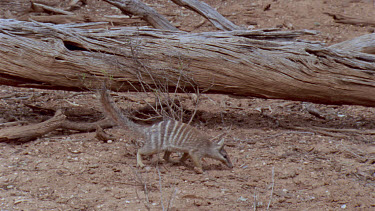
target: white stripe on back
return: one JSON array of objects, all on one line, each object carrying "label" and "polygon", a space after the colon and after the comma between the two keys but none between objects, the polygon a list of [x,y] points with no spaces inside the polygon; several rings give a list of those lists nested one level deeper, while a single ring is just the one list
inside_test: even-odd
[{"label": "white stripe on back", "polygon": [[187,128],[185,124],[182,124],[182,127],[184,127],[183,131],[180,133],[178,139],[175,140],[174,144],[175,146],[179,146],[179,144],[181,141],[181,140],[185,134],[185,132]]},{"label": "white stripe on back", "polygon": [[161,137],[162,133],[161,135],[161,130],[163,122],[162,120],[157,126],[159,127],[157,129],[158,137],[157,141],[153,144],[153,148],[156,149],[158,145],[161,141]]},{"label": "white stripe on back", "polygon": [[183,145],[184,145],[186,141],[192,141],[193,137],[196,137],[196,133],[195,135],[194,131],[195,133],[194,128],[191,128],[189,132],[191,132],[189,134],[185,139],[182,144]]},{"label": "white stripe on back", "polygon": [[184,124],[183,123],[179,123],[180,125],[177,131],[172,140],[173,142],[172,146],[173,145],[175,145],[177,140],[177,137],[180,136],[180,132],[182,127],[183,127]]},{"label": "white stripe on back", "polygon": [[190,130],[188,131],[187,131],[181,139],[179,143],[179,146],[183,146],[183,144],[188,137],[189,137],[192,130],[190,129],[192,128],[187,128]]},{"label": "white stripe on back", "polygon": [[168,134],[169,126],[171,122],[170,120],[167,120],[167,125],[166,123],[165,130],[163,140],[160,144],[159,142],[160,146],[160,148],[162,148],[164,143],[166,142],[168,138]]},{"label": "white stripe on back", "polygon": [[174,139],[176,129],[179,122],[175,121],[173,121],[174,125],[173,129],[169,135],[168,142],[169,143],[164,143],[164,146],[170,146],[171,141],[173,141],[173,137]]}]

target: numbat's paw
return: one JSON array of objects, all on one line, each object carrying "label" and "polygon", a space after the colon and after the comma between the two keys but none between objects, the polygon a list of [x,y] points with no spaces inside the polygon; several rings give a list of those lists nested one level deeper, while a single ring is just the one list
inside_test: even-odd
[{"label": "numbat's paw", "polygon": [[202,174],[203,173],[203,169],[199,168],[194,168],[194,171],[198,174]]},{"label": "numbat's paw", "polygon": [[137,165],[138,167],[143,168],[146,166],[142,163],[138,162]]}]

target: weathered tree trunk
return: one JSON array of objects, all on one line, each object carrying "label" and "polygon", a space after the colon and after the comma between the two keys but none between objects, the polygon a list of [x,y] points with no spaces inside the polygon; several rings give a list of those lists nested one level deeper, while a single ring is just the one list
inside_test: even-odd
[{"label": "weathered tree trunk", "polygon": [[[375,106],[375,55],[327,47],[321,44],[293,40],[297,36],[308,33],[303,31],[258,30],[250,31],[243,30],[223,32],[191,33],[158,30],[146,28],[117,28],[112,30],[98,29],[79,29],[85,24],[71,25],[58,25],[22,22],[13,20],[0,20],[0,84],[25,87],[73,90],[86,90],[97,89],[105,78],[111,82],[111,89],[116,91],[139,90],[143,84],[154,85],[156,81],[164,82],[173,90],[177,83],[185,85],[185,91],[194,91],[195,86],[209,93],[217,93],[251,97],[274,98],[306,101],[329,104],[353,104],[369,106]],[[368,42],[369,48],[375,47],[374,33],[372,41]]]}]

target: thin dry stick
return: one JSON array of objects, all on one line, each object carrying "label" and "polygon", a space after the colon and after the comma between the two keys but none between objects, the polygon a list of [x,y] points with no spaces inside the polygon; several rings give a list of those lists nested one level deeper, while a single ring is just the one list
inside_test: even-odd
[{"label": "thin dry stick", "polygon": [[165,210],[163,200],[162,184],[161,179],[161,175],[158,165],[156,168],[158,173],[159,179],[159,186],[160,196],[160,200],[162,208],[163,211]]},{"label": "thin dry stick", "polygon": [[267,209],[268,211],[272,200],[274,189],[274,182],[275,184],[274,175],[274,167],[272,167],[272,178],[271,191],[270,198],[269,202],[267,206]]},{"label": "thin dry stick", "polygon": [[190,118],[189,122],[186,124],[190,125],[190,124],[194,118],[194,117],[196,114],[198,105],[200,101],[200,95],[199,88],[196,89],[197,95],[197,99],[196,99],[194,111]]},{"label": "thin dry stick", "polygon": [[[165,116],[165,109],[163,109],[163,104],[160,96],[161,90],[160,83],[157,83],[154,76],[148,69],[144,64],[137,59],[137,49],[130,45],[131,49],[132,55],[135,62],[139,64],[139,65],[142,69],[149,77],[152,81],[152,84],[156,87],[154,88],[149,84],[145,84],[143,83],[144,81],[142,76],[142,72],[140,71],[137,72],[137,77],[140,84],[143,92],[147,92],[147,90],[152,90],[156,100],[156,104],[154,108],[150,103],[146,102],[157,114],[161,116]],[[161,108],[159,113],[158,106],[158,102]],[[145,85],[148,87],[146,89]]]},{"label": "thin dry stick", "polygon": [[145,199],[146,203],[144,202],[143,201],[138,194],[137,188],[135,188],[136,195],[139,200],[142,201],[147,210],[151,210],[149,204],[150,204],[148,196],[148,191],[146,182],[144,181],[139,173],[131,167],[133,173],[136,179],[141,185],[142,183],[144,193],[145,195]]},{"label": "thin dry stick", "polygon": [[253,202],[254,211],[256,211],[257,207],[257,202],[256,189],[254,191],[254,204]]},{"label": "thin dry stick", "polygon": [[170,197],[167,208],[167,211],[168,211],[170,207],[172,204],[173,200],[175,197],[177,193],[178,189],[178,188],[175,187],[173,192]]},{"label": "thin dry stick", "polygon": [[320,130],[330,131],[331,132],[348,133],[360,134],[367,135],[375,135],[375,130],[371,129],[366,130],[356,129],[341,129],[331,128],[319,127],[313,126],[312,128]]},{"label": "thin dry stick", "polygon": [[[175,85],[175,91],[171,94],[168,89],[169,85],[168,82],[169,82],[168,78],[165,78],[162,76],[165,79],[163,81],[157,80],[158,76],[153,73],[146,67],[142,64],[143,70],[146,74],[153,82],[154,87],[152,87],[148,84],[143,85],[143,79],[141,70],[138,72],[137,76],[140,83],[142,87],[142,91],[145,92],[148,90],[152,90],[155,97],[155,101],[156,105],[152,105],[146,102],[158,115],[163,116],[167,116],[173,119],[181,121],[183,120],[184,111],[181,105],[181,98],[177,94],[178,89],[185,90],[181,85],[182,80],[185,82],[189,82],[189,80],[183,78],[185,77],[183,73],[180,74]],[[197,100],[196,104],[199,102]],[[194,114],[197,112],[195,110]],[[192,121],[190,120],[189,124]],[[198,95],[199,97],[199,90]]]},{"label": "thin dry stick", "polygon": [[303,127],[286,127],[289,129],[296,130],[309,131],[311,132],[320,134],[333,137],[340,138],[346,138],[347,136],[347,135],[332,133],[334,132],[323,131],[323,129],[321,128],[317,129],[316,127],[309,127],[311,128]]},{"label": "thin dry stick", "polygon": [[[196,85],[193,78],[185,74],[183,66],[175,71],[179,73],[174,83],[169,76],[158,74],[150,70],[150,68],[143,62],[138,59],[138,51],[137,44],[130,46],[132,57],[135,63],[138,64],[139,68],[136,72],[136,76],[139,82],[140,90],[135,89],[142,92],[150,92],[154,95],[156,104],[152,105],[148,102],[144,102],[151,107],[156,114],[162,117],[168,117],[178,121],[182,121],[184,116],[184,110],[181,105],[182,103],[181,97],[176,93],[180,90],[186,94],[185,87],[187,83],[194,89],[197,96],[195,102],[195,108],[188,124],[191,123],[197,111],[197,107],[199,103],[200,93],[199,89]],[[170,82],[173,82],[174,90],[171,94],[169,88],[170,86]],[[151,83],[144,83],[144,78],[151,80]],[[129,82],[132,87],[135,88],[135,86]],[[183,63],[180,57],[181,65]]]},{"label": "thin dry stick", "polygon": [[[144,102],[145,104],[152,108],[155,113],[157,113],[161,118],[162,116],[163,115],[159,113],[157,109],[157,105],[154,105],[156,106],[150,104],[149,102],[145,101]],[[128,83],[138,92],[142,92],[136,88],[129,80]],[[143,83],[141,83],[142,89],[142,90],[146,90],[143,85]],[[146,120],[148,119],[144,120],[144,121],[148,121]],[[138,74],[137,77],[139,78]],[[137,80],[141,81],[140,79]],[[147,91],[142,91],[145,92]]]}]

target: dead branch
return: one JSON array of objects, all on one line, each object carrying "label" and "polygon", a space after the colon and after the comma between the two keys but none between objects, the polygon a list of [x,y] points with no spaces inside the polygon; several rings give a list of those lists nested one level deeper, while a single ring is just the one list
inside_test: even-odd
[{"label": "dead branch", "polygon": [[[76,24],[58,25],[39,23],[32,23],[1,19],[0,24],[0,84],[24,87],[32,87],[81,91],[97,89],[105,78],[111,81],[111,89],[117,91],[136,91],[148,86],[147,91],[151,91],[155,80],[169,84],[168,91],[175,92],[178,79],[183,75],[190,79],[179,86],[184,87],[184,92],[196,92],[196,87],[209,93],[217,93],[249,97],[275,98],[329,104],[354,104],[368,106],[375,106],[375,96],[368,93],[375,93],[375,56],[359,52],[326,47],[322,44],[293,40],[300,35],[312,33],[308,31],[280,31],[276,29],[250,30],[242,30],[219,32],[189,33],[178,31],[167,31],[145,28],[134,28],[98,29],[94,30],[79,28],[88,24]],[[152,72],[152,77],[144,73],[140,84],[139,74],[146,71]],[[375,41],[375,33],[370,35]]]},{"label": "dead branch", "polygon": [[35,139],[60,127],[64,121],[66,117],[62,112],[61,110],[58,110],[52,118],[44,122],[23,126],[19,126],[1,129],[0,132],[0,142],[9,141],[13,141],[18,140],[16,141],[24,142],[29,141]]},{"label": "dead branch", "polygon": [[341,138],[345,138],[349,136],[350,135],[375,135],[375,130],[367,129],[369,130],[357,129],[350,128],[344,129],[329,128],[323,127],[311,126],[309,127],[286,127],[289,129],[299,130],[304,131],[308,131],[324,135],[334,137]]},{"label": "dead branch", "polygon": [[232,22],[225,18],[219,13],[217,11],[207,4],[203,2],[196,0],[172,0],[174,3],[178,5],[194,11],[201,15],[207,19],[217,28],[221,30],[237,30],[244,29],[240,27],[232,23]]},{"label": "dead branch", "polygon": [[48,12],[57,13],[55,14],[70,15],[74,15],[74,13],[70,12],[60,9],[49,6],[39,3],[35,3],[32,1],[31,0],[32,8],[37,11],[43,10]]},{"label": "dead branch", "polygon": [[308,127],[287,127],[287,128],[292,130],[307,131],[323,135],[337,138],[347,138],[348,136],[343,134],[339,134],[335,133],[322,130],[316,129],[310,127],[306,128]]},{"label": "dead branch", "polygon": [[79,23],[86,22],[85,19],[85,17],[80,15],[45,15],[47,16],[41,15],[31,15],[29,18],[32,20],[39,22],[50,23],[58,24],[73,23]]},{"label": "dead branch", "polygon": [[322,127],[312,127],[313,129],[318,130],[333,132],[342,133],[349,133],[355,135],[375,135],[375,130],[367,129],[368,130],[360,129],[354,129],[350,128],[344,129],[328,128]]},{"label": "dead branch", "polygon": [[22,20],[26,21],[30,20],[30,19],[38,22],[49,23],[60,24],[73,23],[96,22],[102,22],[102,24],[97,26],[96,27],[96,28],[103,27],[103,25],[109,24],[114,26],[118,26],[141,25],[146,25],[147,23],[139,18],[140,17],[136,17],[128,18],[130,17],[124,15],[120,16],[106,16],[100,17],[81,15],[45,15],[47,16],[41,15],[31,15],[30,17],[26,16]]},{"label": "dead branch", "polygon": [[138,16],[146,21],[151,24],[154,28],[159,29],[169,30],[173,31],[177,31],[178,29],[171,24],[166,18],[158,13],[152,8],[150,7],[138,0],[102,0],[109,3],[117,7],[126,15],[133,16],[133,15]]},{"label": "dead branch", "polygon": [[[15,141],[24,142],[32,140],[42,136],[50,132],[59,128],[67,130],[72,130],[82,132],[89,132],[96,131],[97,127],[104,128],[109,128],[114,126],[111,120],[106,119],[100,120],[96,122],[89,123],[85,122],[75,122],[67,120],[66,117],[61,110],[57,110],[52,118],[46,121],[40,123],[23,126],[13,126],[16,125],[23,124],[27,122],[16,122],[4,123],[0,124],[0,127],[6,127],[0,130],[0,142]],[[44,113],[45,112],[49,113],[51,109],[45,109]],[[73,115],[72,111],[69,112]]]},{"label": "dead branch", "polygon": [[332,45],[328,48],[331,48],[346,51],[353,51],[365,53],[370,54],[375,54],[375,38],[374,34],[368,34],[353,39]]},{"label": "dead branch", "polygon": [[13,126],[22,125],[28,123],[25,121],[15,121],[17,122],[12,122],[0,123],[0,127],[2,128],[3,127],[9,127]]},{"label": "dead branch", "polygon": [[360,26],[375,26],[375,20],[366,20],[358,18],[346,16],[339,14],[335,14],[326,12],[327,13],[323,13],[326,14],[332,17],[336,23],[339,23],[348,24]]}]

